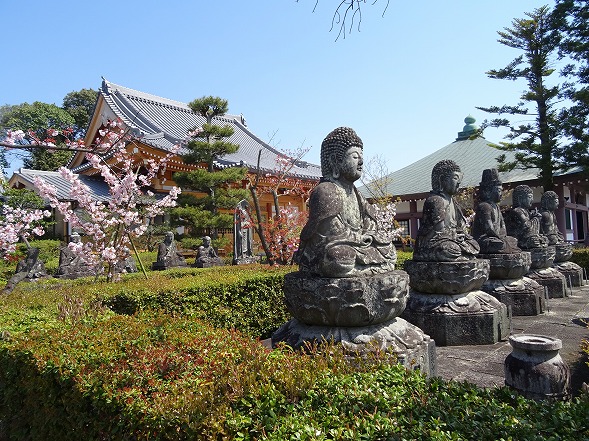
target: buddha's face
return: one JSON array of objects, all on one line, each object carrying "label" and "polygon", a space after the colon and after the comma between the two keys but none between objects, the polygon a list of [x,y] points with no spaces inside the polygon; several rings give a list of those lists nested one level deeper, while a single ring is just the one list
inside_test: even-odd
[{"label": "buddha's face", "polygon": [[444,193],[451,195],[457,194],[463,175],[460,171],[453,171],[455,172],[448,173],[441,177],[441,187]]},{"label": "buddha's face", "polygon": [[559,200],[556,196],[555,198],[552,198],[547,201],[546,206],[548,210],[553,211],[557,209],[559,204]]},{"label": "buddha's face", "polygon": [[502,190],[502,186],[500,185],[496,185],[498,186],[493,187],[491,191],[491,200],[494,202],[499,202],[501,199]]},{"label": "buddha's face", "polygon": [[529,192],[526,193],[521,195],[520,198],[520,206],[528,209],[532,207],[533,201],[533,193]]},{"label": "buddha's face", "polygon": [[340,177],[345,179],[350,182],[354,182],[360,178],[362,174],[363,158],[363,152],[361,148],[353,146],[349,148],[342,159],[339,169],[339,173]]}]

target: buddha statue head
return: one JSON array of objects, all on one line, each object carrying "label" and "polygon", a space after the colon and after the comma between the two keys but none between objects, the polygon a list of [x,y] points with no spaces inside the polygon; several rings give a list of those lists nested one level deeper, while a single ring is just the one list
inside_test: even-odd
[{"label": "buddha statue head", "polygon": [[441,160],[433,167],[431,177],[432,190],[436,193],[445,193],[449,195],[457,194],[463,175],[459,166],[453,160]]},{"label": "buddha statue head", "polygon": [[527,185],[518,185],[514,190],[512,195],[513,201],[513,207],[519,207],[523,208],[528,209],[532,207],[533,199],[533,190]]},{"label": "buddha statue head", "polygon": [[360,178],[362,170],[362,162],[363,144],[361,140],[353,129],[346,127],[340,127],[335,129],[326,136],[321,145],[321,164],[322,174],[324,178],[330,181],[336,181],[343,179],[352,182]]},{"label": "buddha statue head", "polygon": [[558,195],[553,191],[547,191],[542,195],[541,200],[541,207],[543,210],[552,211],[556,210],[558,208],[559,202]]}]

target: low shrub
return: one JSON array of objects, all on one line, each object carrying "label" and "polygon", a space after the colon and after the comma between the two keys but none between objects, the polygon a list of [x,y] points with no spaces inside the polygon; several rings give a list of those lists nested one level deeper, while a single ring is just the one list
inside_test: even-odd
[{"label": "low shrub", "polygon": [[586,274],[589,274],[589,248],[573,248],[573,254],[570,261],[575,263],[584,268]]}]

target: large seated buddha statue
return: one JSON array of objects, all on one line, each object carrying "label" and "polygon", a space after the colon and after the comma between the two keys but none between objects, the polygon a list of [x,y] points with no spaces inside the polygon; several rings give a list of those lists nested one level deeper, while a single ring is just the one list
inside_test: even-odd
[{"label": "large seated buddha statue", "polygon": [[432,190],[424,203],[422,223],[417,235],[413,260],[418,261],[427,261],[448,262],[470,260],[475,258],[479,252],[479,245],[466,231],[466,221],[459,205],[455,203],[453,196],[458,191],[463,175],[458,165],[453,160],[442,160],[433,167],[431,178]]},{"label": "large seated buddha statue", "polygon": [[300,245],[296,258],[301,271],[325,277],[352,277],[387,272],[393,270],[396,259],[396,253],[390,237],[378,230],[375,210],[356,189],[354,182],[361,177],[363,161],[363,142],[351,128],[341,127],[330,132],[321,144],[321,164],[323,177],[311,194],[309,205],[309,220],[302,231]]}]

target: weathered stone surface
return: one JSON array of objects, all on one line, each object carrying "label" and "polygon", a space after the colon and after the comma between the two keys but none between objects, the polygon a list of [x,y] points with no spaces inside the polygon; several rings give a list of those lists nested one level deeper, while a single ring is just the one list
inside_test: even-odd
[{"label": "weathered stone surface", "polygon": [[395,270],[388,273],[374,275],[370,277],[337,278],[309,277],[308,273],[298,272],[289,273],[285,277],[285,301],[289,312],[301,322],[311,325],[338,326],[366,326],[383,322],[398,316],[404,309],[409,290],[409,276],[405,271]]},{"label": "weathered stone surface", "polygon": [[527,277],[519,277],[521,278],[508,280],[490,279],[484,283],[481,289],[494,297],[507,306],[511,308],[513,316],[531,316],[540,314],[545,311],[545,305],[544,288],[534,280]]},{"label": "weathered stone surface", "polygon": [[[67,246],[63,246],[60,250],[59,265],[55,277],[69,279],[74,279],[82,277],[95,276],[100,269],[87,263],[79,256],[78,256],[69,245]],[[79,234],[73,233],[71,237],[72,248],[73,247],[80,243],[81,239]]]},{"label": "weathered stone surface", "polygon": [[567,296],[566,283],[565,276],[556,269],[552,267],[547,268],[540,268],[531,270],[526,276],[534,280],[545,288],[549,298],[561,298]]},{"label": "weathered stone surface", "polygon": [[164,270],[175,267],[186,267],[187,264],[182,254],[177,249],[174,238],[174,232],[170,231],[165,234],[164,239],[160,244],[158,248],[157,260],[152,265],[152,270]]},{"label": "weathered stone surface", "polygon": [[[244,199],[238,203],[234,211],[233,261],[233,265],[240,265],[254,263],[258,262],[261,259],[253,254],[253,224],[250,213],[249,203]],[[211,266],[218,266],[216,265],[208,265]]]},{"label": "weathered stone surface", "polygon": [[527,398],[536,399],[566,399],[570,397],[570,369],[560,356],[559,351],[562,347],[562,340],[553,337],[529,334],[510,335],[509,341],[512,347],[512,352],[506,357],[504,365],[505,375],[505,384],[518,392]]},{"label": "weathered stone surface", "polygon": [[459,205],[455,203],[453,196],[459,189],[463,176],[459,166],[453,160],[441,160],[433,167],[431,177],[432,190],[425,202],[423,208],[423,215],[414,248],[413,260],[426,262],[431,261],[445,262],[464,261],[474,259],[479,252],[479,245],[467,232],[465,218]]},{"label": "weathered stone surface", "polygon": [[509,330],[509,320],[506,306],[494,297],[480,290],[464,294],[448,295],[441,295],[426,294],[411,290],[406,308],[401,317],[420,328],[434,340],[438,346],[470,345],[493,344],[507,337]]},{"label": "weathered stone surface", "polygon": [[531,269],[538,269],[547,268],[553,265],[556,254],[555,246],[546,246],[548,247],[543,247],[533,248],[526,251],[531,252]]},{"label": "weathered stone surface", "polygon": [[224,264],[222,260],[211,245],[211,239],[209,236],[205,236],[202,238],[203,244],[198,248],[194,266],[200,268],[207,268],[215,266],[223,266]]},{"label": "weathered stone surface", "polygon": [[436,376],[435,359],[435,344],[432,339],[417,327],[400,318],[395,318],[389,321],[375,325],[363,327],[336,327],[307,325],[295,319],[286,323],[272,335],[272,346],[275,347],[282,342],[294,348],[303,348],[310,343],[319,343],[325,341],[341,344],[351,355],[364,355],[368,353],[377,351],[381,353],[386,350],[397,357],[397,362],[410,369],[419,369],[428,376]]},{"label": "weathered stone surface", "polygon": [[568,287],[578,287],[583,285],[584,281],[583,268],[574,262],[567,261],[565,262],[556,262],[554,266],[565,278]]},{"label": "weathered stone surface", "polygon": [[517,279],[525,275],[529,270],[531,266],[531,252],[522,251],[521,252],[508,254],[507,253],[485,254],[479,254],[478,259],[489,259],[490,267],[489,279],[503,279],[501,280]]},{"label": "weathered stone surface", "polygon": [[26,281],[28,282],[48,277],[44,263],[39,257],[39,248],[33,247],[29,247],[27,250],[27,254],[26,258],[18,262],[15,273],[8,281],[3,291],[5,293],[10,293],[14,289],[16,285],[22,281]]},{"label": "weathered stone surface", "polygon": [[562,242],[555,245],[555,256],[554,263],[564,262],[569,261],[573,254],[573,247],[571,243]]},{"label": "weathered stone surface", "polygon": [[490,271],[490,264],[488,260],[480,259],[473,259],[468,261],[442,262],[418,262],[414,260],[409,260],[405,262],[405,268],[410,277],[410,284],[413,289],[422,293],[443,294],[459,294],[479,289],[487,279]]},{"label": "weathered stone surface", "polygon": [[517,245],[517,239],[507,235],[504,219],[499,204],[502,194],[502,186],[497,169],[485,169],[482,175],[482,179],[480,183],[478,196],[479,202],[475,210],[475,215],[472,224],[472,233],[473,237],[478,243],[480,247],[480,253],[495,255],[496,254],[510,254],[522,252]]},{"label": "weathered stone surface", "polygon": [[[541,216],[537,211],[532,209],[533,195],[532,189],[527,185],[518,185],[514,190],[512,196],[512,204],[513,208],[507,211],[504,216],[507,234],[518,239],[518,246],[523,250],[529,250],[548,246],[548,238],[540,233],[540,228]],[[534,256],[531,261],[534,262]]]}]

